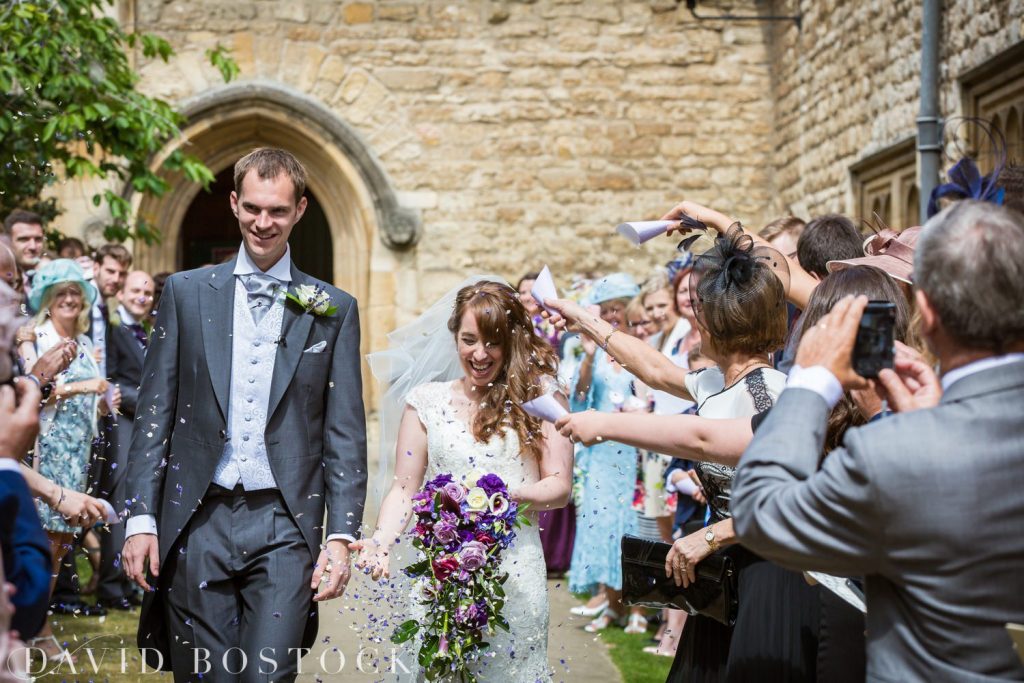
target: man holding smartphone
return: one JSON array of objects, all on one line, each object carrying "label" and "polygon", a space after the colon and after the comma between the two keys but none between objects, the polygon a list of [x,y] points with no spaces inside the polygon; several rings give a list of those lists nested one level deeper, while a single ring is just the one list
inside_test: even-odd
[{"label": "man holding smartphone", "polygon": [[833,451],[818,470],[827,416],[844,391],[868,387],[868,380],[853,371],[853,349],[866,298],[845,299],[803,336],[786,389],[745,452],[734,483],[732,505],[737,532],[743,545],[784,567],[866,578],[868,680],[944,680],[975,681],[1024,678],[1024,668],[1003,628],[1006,623],[1024,621],[1024,534],[1024,496],[1020,496],[1020,473],[1024,471],[1024,312],[1024,215],[990,203],[966,200],[952,205],[925,224],[914,255],[915,295],[923,335],[941,367],[941,383],[926,363],[897,357],[894,369],[881,369],[877,379],[891,408],[900,414],[846,432],[844,447]]}]

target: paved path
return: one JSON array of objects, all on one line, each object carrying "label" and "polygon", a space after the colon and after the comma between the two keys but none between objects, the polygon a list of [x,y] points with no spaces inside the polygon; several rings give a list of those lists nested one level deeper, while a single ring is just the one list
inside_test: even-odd
[{"label": "paved path", "polygon": [[[298,683],[365,683],[386,679],[390,667],[397,667],[392,658],[392,645],[388,639],[394,627],[394,623],[382,624],[388,609],[381,605],[378,591],[368,577],[358,573],[353,576],[345,595],[340,599],[321,606],[319,640],[310,654],[303,659]],[[586,633],[582,627],[589,619],[571,616],[569,609],[578,603],[568,591],[565,580],[553,580],[548,583],[550,606],[549,659],[554,681],[568,683],[619,683],[622,679],[608,655],[607,646],[595,635]],[[368,508],[365,521],[371,529],[376,518],[376,496],[372,492],[376,479],[378,455],[377,437],[380,431],[375,419],[367,425],[369,464],[369,485]],[[383,642],[373,642],[374,636],[382,638]],[[496,681],[493,683],[518,683],[514,681]],[[402,652],[396,651],[400,660]]]},{"label": "paved path", "polygon": [[[368,626],[372,627],[370,613],[380,611],[372,597],[374,592],[368,579],[362,575],[355,575],[346,596],[321,610],[320,641],[303,662],[303,675],[299,677],[299,683],[344,683],[361,681],[368,682],[386,679],[390,666],[399,666],[378,658],[382,655],[390,659],[392,646],[389,642],[377,643],[368,642]],[[608,654],[606,645],[596,636],[583,631],[584,618],[571,616],[568,609],[578,603],[567,590],[564,581],[552,580],[548,584],[551,613],[549,633],[549,661],[554,674],[554,681],[569,683],[616,683],[622,680]],[[501,681],[495,683],[517,683],[513,681]]]}]

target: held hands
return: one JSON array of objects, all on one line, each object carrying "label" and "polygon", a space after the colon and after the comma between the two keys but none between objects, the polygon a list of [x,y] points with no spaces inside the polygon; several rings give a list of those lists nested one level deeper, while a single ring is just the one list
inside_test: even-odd
[{"label": "held hands", "polygon": [[601,441],[600,428],[602,421],[602,415],[594,410],[566,414],[555,423],[555,427],[562,436],[567,438],[572,442],[578,442],[586,446],[590,446]]},{"label": "held hands", "polygon": [[149,570],[155,579],[159,576],[160,564],[158,539],[155,534],[142,533],[131,536],[126,539],[122,553],[122,560],[125,574],[142,589],[148,592],[153,590],[146,580],[146,562],[148,561]]},{"label": "held hands", "polygon": [[328,540],[320,552],[313,574],[310,588],[315,591],[319,590],[313,597],[314,602],[320,602],[329,600],[339,597],[343,594],[351,575],[351,570],[349,562],[350,551],[348,542],[340,539]]},{"label": "held hands", "polygon": [[369,574],[373,581],[390,578],[390,569],[389,544],[381,543],[375,536],[368,539],[357,540],[350,545],[350,550],[359,550],[359,556],[355,563],[355,567],[359,570]]},{"label": "held hands", "polygon": [[823,366],[837,378],[844,390],[865,389],[870,387],[869,381],[855,373],[852,366],[852,356],[859,323],[868,301],[867,296],[844,297],[816,325],[804,331],[796,354],[795,363],[803,368]]},{"label": "held hands", "polygon": [[696,566],[711,553],[711,549],[704,537],[704,531],[700,530],[675,541],[667,556],[665,565],[666,577],[673,577],[677,585],[687,587],[696,581]]}]

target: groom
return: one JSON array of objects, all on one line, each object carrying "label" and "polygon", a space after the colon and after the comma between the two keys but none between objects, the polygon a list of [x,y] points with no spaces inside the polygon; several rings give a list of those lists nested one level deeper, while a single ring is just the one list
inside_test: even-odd
[{"label": "groom", "polygon": [[[306,208],[304,167],[287,151],[257,148],[236,163],[230,203],[242,233],[242,249],[229,263],[172,275],[165,284],[144,368],[128,462],[127,489],[130,505],[123,556],[126,574],[146,590],[137,639],[150,666],[173,670],[175,681],[285,681],[295,678],[299,658],[317,637],[317,603],[340,596],[350,576],[348,543],[354,539],[362,519],[366,479],[365,422],[361,395],[359,323],[356,302],[350,295],[300,272],[291,261],[287,239]],[[330,304],[312,307],[308,295],[316,287]]]}]

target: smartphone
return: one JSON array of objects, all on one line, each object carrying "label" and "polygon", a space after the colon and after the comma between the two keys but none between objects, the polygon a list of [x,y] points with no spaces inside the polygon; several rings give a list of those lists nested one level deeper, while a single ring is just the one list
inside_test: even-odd
[{"label": "smartphone", "polygon": [[896,305],[887,301],[869,301],[860,320],[852,356],[852,366],[855,373],[865,378],[876,378],[883,368],[893,368],[895,355],[894,332],[896,316]]}]

